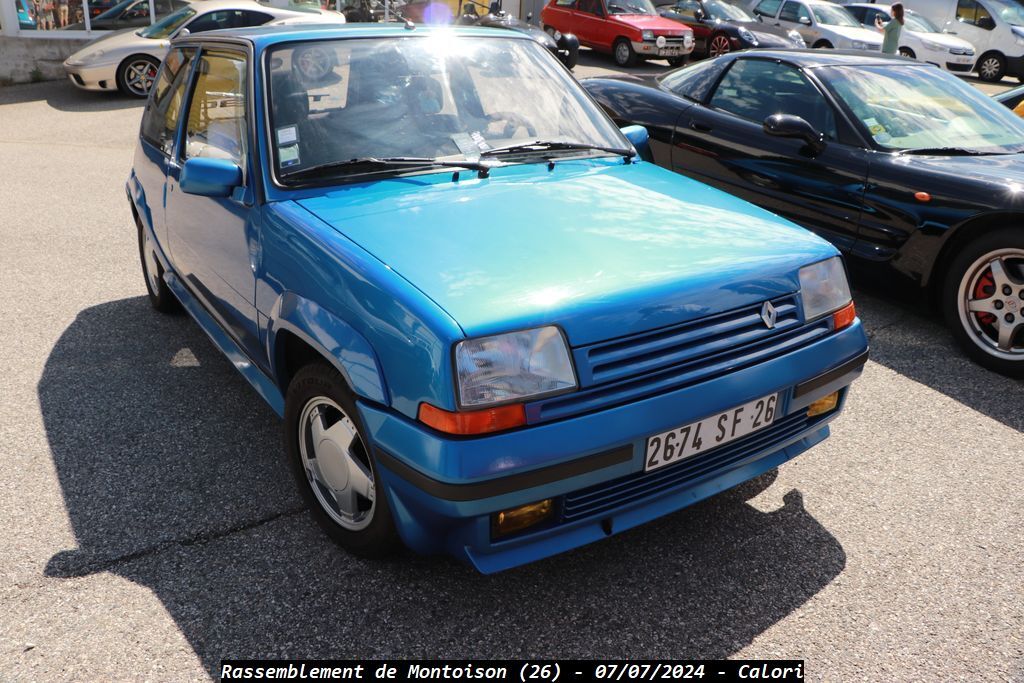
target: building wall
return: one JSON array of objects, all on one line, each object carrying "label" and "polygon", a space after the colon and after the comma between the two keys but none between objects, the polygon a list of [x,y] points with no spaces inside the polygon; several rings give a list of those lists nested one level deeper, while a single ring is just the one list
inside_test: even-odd
[{"label": "building wall", "polygon": [[60,39],[13,37],[0,35],[0,83],[21,83],[33,80],[33,71],[38,68],[40,77],[44,80],[65,79],[62,62],[92,38],[72,39]]}]

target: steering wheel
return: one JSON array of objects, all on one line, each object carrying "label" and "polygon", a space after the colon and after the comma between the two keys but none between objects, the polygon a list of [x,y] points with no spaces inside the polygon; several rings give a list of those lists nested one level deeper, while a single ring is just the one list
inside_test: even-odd
[{"label": "steering wheel", "polygon": [[530,137],[537,137],[537,132],[535,128],[529,121],[519,114],[511,111],[491,113],[486,119],[490,122],[498,122],[505,121],[505,126],[501,133],[503,138],[511,138],[517,130],[524,129]]}]

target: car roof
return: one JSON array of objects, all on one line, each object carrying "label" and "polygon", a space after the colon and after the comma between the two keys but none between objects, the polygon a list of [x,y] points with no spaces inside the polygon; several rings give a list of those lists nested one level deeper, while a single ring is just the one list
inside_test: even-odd
[{"label": "car roof", "polygon": [[860,51],[804,48],[806,49],[767,50],[747,50],[736,54],[738,58],[756,57],[786,62],[802,67],[809,68],[828,66],[853,66],[888,65],[915,66],[933,68],[930,64],[902,57],[898,55]]},{"label": "car roof", "polygon": [[[322,20],[306,24],[268,25],[263,26],[209,31],[191,35],[178,40],[193,42],[200,42],[207,39],[234,39],[252,43],[258,50],[277,43],[330,39],[361,38],[401,38],[421,36],[449,37],[462,36],[486,36],[512,39],[533,40],[528,35],[519,32],[498,28],[415,25],[411,30],[401,23],[356,24],[332,24]],[[231,0],[202,0],[202,2],[223,2],[229,5]]]}]

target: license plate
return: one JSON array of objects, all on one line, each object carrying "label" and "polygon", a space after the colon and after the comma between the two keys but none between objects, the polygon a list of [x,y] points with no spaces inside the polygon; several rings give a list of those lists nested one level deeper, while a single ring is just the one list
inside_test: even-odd
[{"label": "license plate", "polygon": [[953,62],[959,64],[967,64],[972,63],[973,59],[969,57],[954,57]]},{"label": "license plate", "polygon": [[779,394],[773,394],[674,429],[647,438],[644,471],[648,471],[679,462],[770,426],[776,416]]},{"label": "license plate", "polygon": [[658,51],[659,56],[678,56],[681,54],[681,50],[678,48],[663,48]]}]

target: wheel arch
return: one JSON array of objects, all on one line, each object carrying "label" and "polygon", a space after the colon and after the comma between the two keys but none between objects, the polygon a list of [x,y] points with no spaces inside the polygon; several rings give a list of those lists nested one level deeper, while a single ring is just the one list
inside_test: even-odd
[{"label": "wheel arch", "polygon": [[300,368],[314,360],[325,360],[337,369],[353,392],[358,396],[381,404],[389,404],[385,379],[377,356],[367,339],[347,323],[315,303],[288,291],[279,297],[270,316],[267,335],[267,356],[270,360],[274,380],[283,393],[287,391],[288,384]]},{"label": "wheel arch", "polygon": [[1024,211],[991,213],[973,217],[949,230],[943,240],[925,284],[930,304],[934,307],[938,307],[942,299],[942,288],[945,282],[948,270],[956,256],[966,245],[984,235],[1009,226],[1014,222],[1024,223]]},{"label": "wheel arch", "polygon": [[995,56],[1000,58],[1005,64],[1006,60],[1006,57],[1004,53],[997,49],[990,49],[979,55],[974,65],[973,71],[977,71],[981,63],[986,57]]}]

